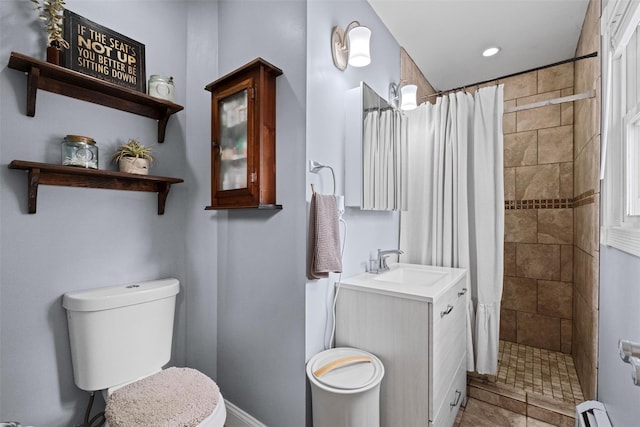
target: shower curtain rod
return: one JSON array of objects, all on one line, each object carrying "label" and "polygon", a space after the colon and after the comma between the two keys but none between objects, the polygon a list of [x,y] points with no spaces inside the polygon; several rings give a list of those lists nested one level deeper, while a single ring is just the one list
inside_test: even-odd
[{"label": "shower curtain rod", "polygon": [[447,90],[437,92],[437,93],[422,96],[419,98],[424,99],[435,96],[439,96],[448,93],[454,92],[465,89],[468,87],[478,86],[482,84],[489,83],[495,81],[512,77],[552,67],[588,58],[597,57],[598,55],[597,51],[589,54],[583,55],[578,57],[570,58],[565,60],[550,64],[514,73],[491,79]]}]

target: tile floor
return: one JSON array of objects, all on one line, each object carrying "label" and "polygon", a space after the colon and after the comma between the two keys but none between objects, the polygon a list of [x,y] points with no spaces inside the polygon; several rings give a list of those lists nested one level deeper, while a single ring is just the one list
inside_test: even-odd
[{"label": "tile floor", "polygon": [[488,403],[483,402],[477,399],[469,398],[464,411],[460,410],[455,426],[458,427],[548,427],[553,427],[554,425],[504,409]]},{"label": "tile floor", "polygon": [[499,341],[499,364],[496,382],[512,386],[519,389],[562,401],[574,405],[585,400],[583,395],[571,355],[532,347],[506,341]]},{"label": "tile floor", "polygon": [[469,378],[468,399],[466,407],[461,409],[456,420],[456,427],[492,427],[497,426],[512,427],[545,427],[554,426],[571,427],[575,425],[574,414],[576,404],[584,400],[571,355],[541,349],[506,341],[499,341],[499,357],[498,374],[494,377],[473,376]]}]

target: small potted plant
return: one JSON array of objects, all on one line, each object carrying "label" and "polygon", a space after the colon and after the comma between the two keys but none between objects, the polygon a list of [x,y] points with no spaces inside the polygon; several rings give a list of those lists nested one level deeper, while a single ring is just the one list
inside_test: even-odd
[{"label": "small potted plant", "polygon": [[120,145],[112,157],[112,162],[117,162],[119,166],[119,171],[134,174],[148,175],[150,166],[155,160],[151,153],[152,149],[142,144],[136,139],[129,139],[129,141],[125,144]]},{"label": "small potted plant", "polygon": [[31,0],[35,5],[35,10],[39,13],[38,18],[43,22],[48,35],[47,62],[57,65],[62,65],[62,48],[69,48],[69,43],[63,37],[63,14],[65,7],[65,0]]}]

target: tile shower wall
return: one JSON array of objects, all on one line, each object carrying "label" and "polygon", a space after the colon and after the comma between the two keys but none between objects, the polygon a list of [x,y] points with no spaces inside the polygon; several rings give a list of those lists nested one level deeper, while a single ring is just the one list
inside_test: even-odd
[{"label": "tile shower wall", "polygon": [[[567,353],[572,352],[574,225],[573,194],[574,161],[573,157],[574,117],[573,103],[565,103],[504,114],[505,238],[505,272],[502,302],[500,339],[540,348]],[[504,85],[505,111],[513,107],[574,94],[574,63],[569,63],[501,80]]]},{"label": "tile shower wall", "polygon": [[[574,276],[575,288],[573,306],[573,339],[572,352],[576,368],[586,399],[594,399],[596,395],[598,332],[599,249],[599,221],[600,199],[599,173],[600,153],[600,110],[601,60],[599,56],[576,62],[575,73],[575,92],[579,93],[596,89],[596,97],[575,102],[574,153]],[[599,34],[601,10],[601,0],[591,0],[587,12],[576,52],[578,56],[600,51],[600,39]]]}]

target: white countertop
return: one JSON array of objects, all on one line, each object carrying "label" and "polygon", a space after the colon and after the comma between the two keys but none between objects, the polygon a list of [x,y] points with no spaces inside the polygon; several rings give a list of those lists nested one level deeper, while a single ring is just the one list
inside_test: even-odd
[{"label": "white countertop", "polygon": [[390,264],[390,270],[379,274],[370,273],[366,272],[341,280],[340,285],[345,288],[425,301],[433,303],[436,299],[459,281],[466,273],[467,269],[403,263]]}]

